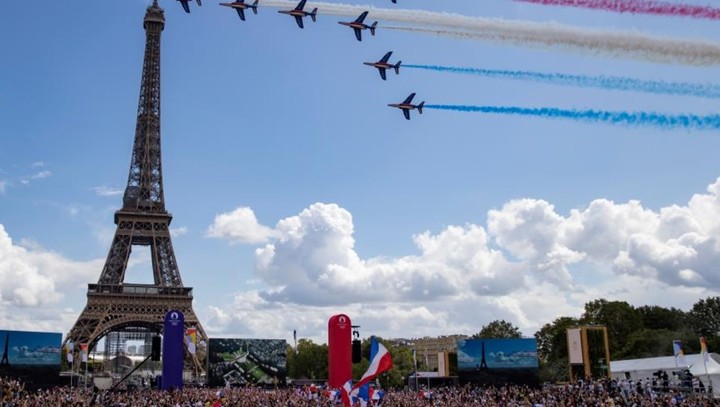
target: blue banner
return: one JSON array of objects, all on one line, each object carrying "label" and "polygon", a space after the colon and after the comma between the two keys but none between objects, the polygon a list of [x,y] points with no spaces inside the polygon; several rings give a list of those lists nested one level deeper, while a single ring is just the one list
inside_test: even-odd
[{"label": "blue banner", "polygon": [[162,356],[162,381],[161,388],[165,390],[180,389],[184,386],[182,377],[184,357],[184,316],[181,311],[171,310],[165,316],[163,337]]}]

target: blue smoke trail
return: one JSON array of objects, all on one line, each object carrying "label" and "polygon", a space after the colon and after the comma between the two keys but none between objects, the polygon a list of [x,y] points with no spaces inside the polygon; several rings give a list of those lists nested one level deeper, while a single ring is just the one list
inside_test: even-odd
[{"label": "blue smoke trail", "polygon": [[551,118],[561,118],[589,122],[606,122],[614,124],[620,124],[640,126],[653,126],[666,129],[675,128],[706,130],[720,130],[720,115],[697,116],[688,114],[684,115],[668,115],[650,112],[617,112],[590,110],[568,110],[556,108],[534,108],[491,106],[445,105],[425,105],[425,109],[451,110],[455,111],[513,115],[532,116]]},{"label": "blue smoke trail", "polygon": [[720,98],[720,85],[710,84],[698,84],[678,82],[650,81],[630,78],[609,76],[595,76],[573,75],[557,73],[546,73],[527,71],[499,70],[428,65],[422,65],[404,64],[403,68],[411,68],[447,72],[469,74],[491,77],[499,77],[520,80],[526,80],[563,85],[599,88],[613,90],[636,91],[659,94],[678,95],[684,95],[707,98]]}]

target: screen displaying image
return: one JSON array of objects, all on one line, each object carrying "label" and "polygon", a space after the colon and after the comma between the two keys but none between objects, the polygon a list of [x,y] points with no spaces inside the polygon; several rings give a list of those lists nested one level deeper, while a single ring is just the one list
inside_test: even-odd
[{"label": "screen displaying image", "polygon": [[471,339],[459,340],[457,345],[458,353],[458,369],[460,382],[465,384],[469,382],[496,385],[501,385],[507,383],[525,384],[534,385],[538,383],[538,372],[539,368],[537,354],[537,343],[535,338],[525,338],[521,339]]},{"label": "screen displaying image", "polygon": [[0,372],[5,376],[21,379],[25,383],[27,388],[44,387],[56,384],[59,379],[61,360],[61,345],[62,337],[60,333],[0,330]]},{"label": "screen displaying image", "polygon": [[265,339],[229,339],[215,338],[209,340],[208,353],[208,385],[213,386],[241,386],[249,384],[262,385],[284,385],[287,373],[287,360],[286,353],[287,345],[285,340]]}]

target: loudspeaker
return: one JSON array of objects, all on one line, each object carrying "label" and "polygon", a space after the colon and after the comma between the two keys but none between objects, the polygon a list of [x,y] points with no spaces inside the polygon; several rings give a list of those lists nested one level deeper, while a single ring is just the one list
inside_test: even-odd
[{"label": "loudspeaker", "polygon": [[357,339],[352,341],[352,363],[360,363],[361,359],[361,341]]},{"label": "loudspeaker", "polygon": [[159,361],[160,360],[161,352],[161,337],[159,336],[154,336],[153,335],[152,340],[151,360],[155,361]]}]

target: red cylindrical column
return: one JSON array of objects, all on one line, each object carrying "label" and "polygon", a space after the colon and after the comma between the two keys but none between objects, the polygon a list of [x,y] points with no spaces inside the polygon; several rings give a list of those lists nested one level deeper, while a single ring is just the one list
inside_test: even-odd
[{"label": "red cylindrical column", "polygon": [[329,386],[337,388],[342,387],[345,382],[352,378],[352,354],[351,350],[352,332],[351,320],[347,315],[341,314],[330,317],[328,324],[328,364]]}]

